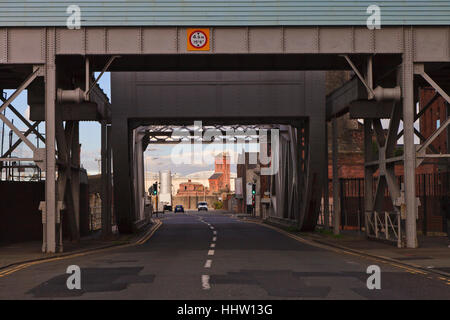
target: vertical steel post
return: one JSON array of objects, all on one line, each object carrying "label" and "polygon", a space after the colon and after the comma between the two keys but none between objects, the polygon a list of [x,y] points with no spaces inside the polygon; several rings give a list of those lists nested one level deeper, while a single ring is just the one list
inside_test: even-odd
[{"label": "vertical steel post", "polygon": [[56,137],[55,132],[55,109],[56,87],[55,43],[55,28],[47,28],[46,41],[46,52],[45,97],[46,153],[46,171],[45,190],[46,212],[46,239],[45,252],[53,254],[56,250],[56,191],[56,164],[55,141]]},{"label": "vertical steel post", "polygon": [[136,150],[137,164],[136,162],[137,168],[137,189],[139,204],[138,209],[139,207],[139,215],[140,219],[145,219],[145,204],[144,200],[145,192],[145,179],[144,156],[143,143],[142,139],[143,137],[141,133],[139,133],[138,138],[138,142]]},{"label": "vertical steel post", "polygon": [[[325,146],[324,176],[323,182],[324,184],[323,194],[324,200],[324,213],[323,211],[324,222],[323,220],[325,230],[329,230],[329,183],[328,162],[328,126],[326,120],[325,123]],[[299,190],[301,191],[302,189],[299,185]],[[301,141],[299,141],[299,142],[301,146]]]},{"label": "vertical steel post", "polygon": [[106,237],[108,233],[108,229],[107,220],[108,222],[107,213],[107,192],[108,186],[107,188],[108,181],[107,172],[107,134],[106,121],[102,120],[101,123],[101,214],[102,236]]},{"label": "vertical steel post", "polygon": [[[4,135],[5,123],[6,122],[2,121],[2,125],[1,144],[1,151],[0,153],[3,158],[4,152],[3,153],[4,148]],[[3,162],[0,162],[0,180],[3,180]],[[0,89],[0,95],[3,97],[5,93],[4,94],[3,89]],[[6,113],[6,107],[3,111],[3,114],[5,117]],[[6,180],[6,176],[5,174],[5,178]],[[5,173],[6,175],[6,172]]]},{"label": "vertical steel post", "polygon": [[134,134],[133,153],[133,174],[134,172],[133,181],[133,191],[134,195],[136,220],[141,220],[145,218],[144,213],[144,205],[143,201],[144,197],[144,171],[143,154],[142,135],[139,130],[135,130]]},{"label": "vertical steel post", "polygon": [[[365,230],[367,236],[370,232],[368,218],[372,217],[374,213],[373,210],[373,168],[367,167],[365,165],[364,172],[364,210]],[[368,119],[364,119],[364,157],[365,163],[373,160],[372,140],[372,136],[371,127],[372,121]]]},{"label": "vertical steel post", "polygon": [[[422,225],[423,229],[423,235],[427,235],[427,197],[426,178],[426,174],[422,174],[421,177],[423,178],[421,179],[419,175],[419,185],[420,184],[422,185],[422,200],[423,216]],[[420,183],[420,179],[421,180],[421,183]]]},{"label": "vertical steel post", "polygon": [[[447,153],[450,153],[450,129],[448,126],[447,128],[447,143],[446,145],[447,149]],[[450,104],[448,103],[444,104],[447,106],[446,111],[446,117],[449,118],[450,116]],[[447,172],[450,172],[450,159],[447,159]]]},{"label": "vertical steel post", "polygon": [[332,122],[332,155],[333,177],[333,233],[336,235],[340,233],[341,212],[340,201],[340,188],[337,157],[338,157],[337,124],[337,119],[333,117]]},{"label": "vertical steel post", "polygon": [[405,194],[406,216],[406,246],[409,248],[416,248],[418,245],[417,241],[416,218],[415,176],[416,156],[416,151],[414,143],[414,113],[415,108],[414,101],[414,86],[413,53],[413,33],[412,28],[405,28],[404,33],[404,50],[402,64],[402,83],[403,105],[404,144],[404,178]]},{"label": "vertical steel post", "polygon": [[130,143],[128,125],[127,119],[123,118],[112,118],[112,141],[113,153],[114,189],[114,209],[117,225],[121,233],[132,233],[135,219],[134,211],[134,203],[131,191],[131,181],[132,174],[130,166]]},{"label": "vertical steel post", "polygon": [[106,158],[107,162],[106,166],[107,182],[106,205],[106,220],[105,225],[107,234],[111,233],[112,210],[112,203],[111,199],[112,195],[112,166],[111,159],[112,161],[111,138],[111,127],[109,124],[107,127],[107,153]]},{"label": "vertical steel post", "polygon": [[71,162],[73,167],[71,177],[73,205],[74,206],[73,210],[74,210],[76,224],[78,235],[80,231],[80,154],[79,131],[79,121],[75,121],[73,125],[73,129],[71,151]]}]

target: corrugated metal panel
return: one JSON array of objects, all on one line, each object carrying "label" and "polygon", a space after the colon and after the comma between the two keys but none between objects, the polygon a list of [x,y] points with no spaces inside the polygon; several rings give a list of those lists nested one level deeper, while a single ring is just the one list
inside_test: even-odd
[{"label": "corrugated metal panel", "polygon": [[53,0],[44,1],[30,0],[26,1],[14,0],[0,0],[0,26],[65,26],[68,15],[66,9],[68,5],[77,4],[81,7],[82,26],[275,26],[350,25],[365,25],[368,15],[365,11],[369,5],[376,4],[381,8],[382,25],[450,25],[450,1],[436,0],[384,1],[362,0],[357,1],[337,0],[332,1],[276,0],[230,0],[226,1],[212,0],[117,0],[103,1],[81,0]]}]

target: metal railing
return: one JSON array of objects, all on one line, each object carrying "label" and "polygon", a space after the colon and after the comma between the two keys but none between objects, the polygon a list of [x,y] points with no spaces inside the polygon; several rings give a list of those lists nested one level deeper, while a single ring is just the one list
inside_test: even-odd
[{"label": "metal railing", "polygon": [[397,244],[397,247],[401,248],[403,245],[401,229],[401,218],[399,212],[388,212],[380,213],[376,212],[366,212],[366,235],[371,238],[389,241]]}]

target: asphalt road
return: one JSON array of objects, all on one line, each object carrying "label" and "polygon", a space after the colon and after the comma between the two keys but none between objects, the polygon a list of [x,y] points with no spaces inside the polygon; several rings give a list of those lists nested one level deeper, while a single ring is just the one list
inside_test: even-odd
[{"label": "asphalt road", "polygon": [[[430,279],[425,275],[411,273],[406,270],[361,257],[328,250],[300,242],[269,228],[253,223],[242,222],[232,217],[221,214],[189,212],[185,214],[167,214],[163,220],[163,224],[150,240],[143,245],[119,249],[32,266],[21,270],[0,279],[0,299],[151,299],[372,299],[450,299],[450,286],[442,281]],[[68,265],[78,265],[81,269],[81,290],[69,290],[66,286]],[[366,283],[369,276],[366,272],[368,265],[378,265],[381,270],[381,289],[368,290]]]}]

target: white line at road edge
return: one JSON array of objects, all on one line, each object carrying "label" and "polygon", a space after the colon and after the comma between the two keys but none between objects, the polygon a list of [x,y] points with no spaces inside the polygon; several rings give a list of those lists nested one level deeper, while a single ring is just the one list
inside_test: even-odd
[{"label": "white line at road edge", "polygon": [[215,242],[217,239],[217,237],[213,237],[212,241]]},{"label": "white line at road edge", "polygon": [[202,279],[201,277],[202,283],[202,287],[204,290],[208,290],[210,289],[210,285],[209,282],[210,276],[208,275],[202,275]]},{"label": "white line at road edge", "polygon": [[205,264],[204,267],[205,268],[211,268],[212,262],[212,260],[208,259]]},{"label": "white line at road edge", "polygon": [[215,248],[215,244],[213,242],[210,246],[211,248]]},{"label": "white line at road edge", "polygon": [[209,250],[208,253],[208,255],[214,255],[214,250]]}]

